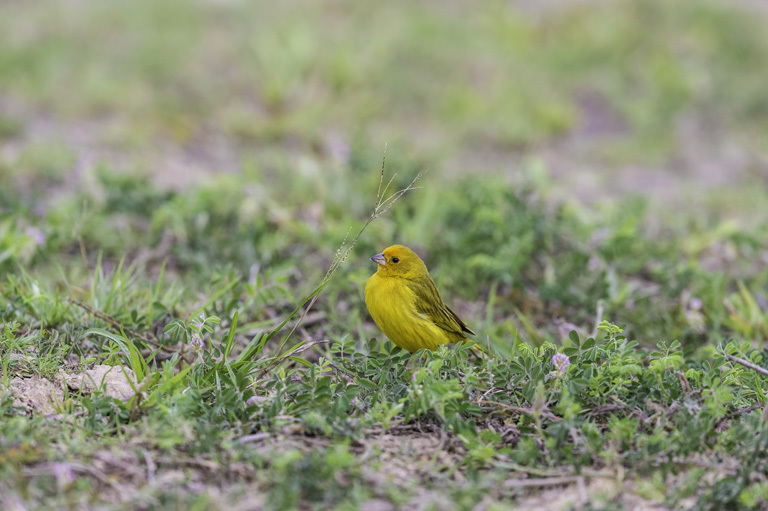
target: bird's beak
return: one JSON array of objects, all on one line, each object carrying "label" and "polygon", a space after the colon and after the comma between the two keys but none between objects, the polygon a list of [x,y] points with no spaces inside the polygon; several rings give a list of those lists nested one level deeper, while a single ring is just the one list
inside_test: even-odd
[{"label": "bird's beak", "polygon": [[372,261],[378,264],[383,266],[386,265],[386,259],[382,252],[370,258]]}]

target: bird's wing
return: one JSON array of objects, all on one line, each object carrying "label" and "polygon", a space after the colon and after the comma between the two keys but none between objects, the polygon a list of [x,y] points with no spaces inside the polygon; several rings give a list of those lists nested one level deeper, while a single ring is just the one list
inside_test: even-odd
[{"label": "bird's wing", "polygon": [[410,287],[416,295],[416,308],[418,313],[425,315],[436,325],[444,330],[458,334],[462,336],[466,333],[475,334],[458,316],[458,315],[445,305],[433,280],[427,274],[426,278],[422,278],[410,282]]}]

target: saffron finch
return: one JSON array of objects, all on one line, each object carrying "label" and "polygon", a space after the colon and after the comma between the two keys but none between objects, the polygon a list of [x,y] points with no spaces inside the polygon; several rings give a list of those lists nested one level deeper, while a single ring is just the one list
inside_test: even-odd
[{"label": "saffron finch", "polygon": [[426,266],[416,253],[403,245],[393,245],[370,259],[378,264],[377,271],[369,279],[365,288],[365,302],[374,321],[387,337],[396,345],[412,353],[424,348],[432,350],[443,344],[468,341],[466,334],[475,334],[443,301],[434,281],[430,276]]}]

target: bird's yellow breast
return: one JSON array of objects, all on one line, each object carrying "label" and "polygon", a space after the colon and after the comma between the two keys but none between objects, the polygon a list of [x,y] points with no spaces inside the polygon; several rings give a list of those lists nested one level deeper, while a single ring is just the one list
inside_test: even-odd
[{"label": "bird's yellow breast", "polygon": [[400,347],[410,352],[414,352],[420,349],[434,349],[439,345],[454,342],[449,336],[447,332],[434,324],[427,316],[419,313],[416,307],[417,296],[402,278],[380,276],[377,272],[370,277],[365,288],[365,299],[367,307],[374,321],[389,339]]}]

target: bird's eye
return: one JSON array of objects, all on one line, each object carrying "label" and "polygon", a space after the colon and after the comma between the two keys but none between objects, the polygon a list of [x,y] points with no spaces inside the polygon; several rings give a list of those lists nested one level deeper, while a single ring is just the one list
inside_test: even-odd
[{"label": "bird's eye", "polygon": [[399,258],[395,257],[394,256],[391,260],[392,263],[397,263],[399,262]]}]

